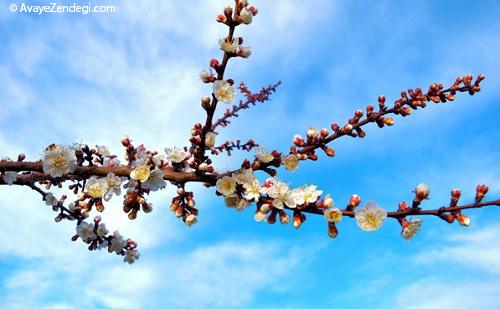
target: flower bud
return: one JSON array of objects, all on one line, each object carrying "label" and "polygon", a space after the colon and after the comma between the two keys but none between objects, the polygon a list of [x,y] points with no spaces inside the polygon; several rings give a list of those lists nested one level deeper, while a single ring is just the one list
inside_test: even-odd
[{"label": "flower bud", "polygon": [[131,141],[129,137],[128,136],[124,136],[123,138],[122,136],[121,142],[123,146],[128,147],[131,145]]},{"label": "flower bud", "polygon": [[227,21],[227,17],[223,14],[218,14],[216,18],[216,21],[220,23],[226,23]]},{"label": "flower bud", "polygon": [[280,211],[279,214],[280,223],[283,224],[288,224],[290,220],[290,215],[283,211]]},{"label": "flower bud", "polygon": [[450,206],[456,206],[461,195],[461,190],[457,188],[455,188],[451,190],[451,199]]},{"label": "flower bud", "polygon": [[210,97],[206,96],[204,96],[203,98],[202,96],[201,103],[202,107],[206,110],[208,110],[210,107],[211,100]]},{"label": "flower bud", "polygon": [[202,81],[202,82],[206,83],[210,83],[212,80],[212,75],[209,71],[204,69],[200,72],[199,76]]},{"label": "flower bud", "polygon": [[301,216],[302,215],[298,212],[294,213],[293,223],[293,227],[297,229],[301,226],[303,222]]},{"label": "flower bud", "polygon": [[201,163],[198,167],[198,170],[204,172],[206,172],[207,171],[209,166],[208,164],[204,162],[205,163]]},{"label": "flower bud", "polygon": [[224,15],[228,18],[230,18],[232,15],[233,11],[232,7],[228,6],[226,7],[225,7],[224,11]]},{"label": "flower bud", "polygon": [[456,216],[455,216],[460,225],[466,227],[470,226],[471,221],[469,217],[461,214],[462,213],[457,213]]},{"label": "flower bud", "polygon": [[253,16],[254,16],[252,12],[248,9],[244,7],[240,12],[238,20],[247,25],[252,23]]},{"label": "flower bud", "polygon": [[327,137],[329,134],[328,130],[325,128],[323,128],[320,132],[320,136],[323,138]]},{"label": "flower bud", "polygon": [[420,202],[421,201],[428,198],[430,191],[430,189],[428,185],[424,183],[420,183],[415,189],[416,200]]},{"label": "flower bud", "polygon": [[148,203],[143,203],[142,205],[142,209],[144,212],[145,213],[151,213],[153,209],[152,205]]},{"label": "flower bud", "polygon": [[210,63],[210,67],[216,69],[219,67],[219,61],[216,59],[211,59],[209,65]]},{"label": "flower bud", "polygon": [[24,161],[26,157],[27,156],[23,153],[22,153],[18,154],[18,156],[17,161],[20,162]]},{"label": "flower bud", "polygon": [[380,107],[383,107],[385,103],[386,99],[384,95],[380,95],[378,98],[378,102]]},{"label": "flower bud", "polygon": [[266,214],[258,210],[257,210],[254,215],[254,217],[255,221],[260,222],[264,221],[266,218]]},{"label": "flower bud", "polygon": [[485,195],[488,191],[489,190],[488,186],[484,185],[478,185],[476,188],[476,193],[475,202],[478,203],[483,199]]},{"label": "flower bud", "polygon": [[194,224],[198,222],[197,217],[195,215],[191,214],[187,216],[186,215],[185,221],[184,221],[187,226],[190,227]]},{"label": "flower bud", "polygon": [[332,157],[336,156],[335,155],[335,150],[329,147],[325,146],[324,149],[323,149],[327,156]]},{"label": "flower bud", "polygon": [[352,194],[349,201],[349,206],[351,206],[353,208],[357,207],[361,203],[361,199],[359,195],[355,194]]},{"label": "flower bud", "polygon": [[211,132],[207,132],[205,136],[205,144],[207,148],[211,148],[214,147],[215,143],[216,137],[215,133]]},{"label": "flower bud", "polygon": [[238,56],[244,58],[248,58],[252,54],[251,47],[249,46],[241,46],[237,49],[236,54]]},{"label": "flower bud", "polygon": [[350,134],[352,132],[353,128],[354,127],[350,124],[346,124],[342,129],[341,131],[346,134]]},{"label": "flower bud", "polygon": [[258,12],[258,9],[254,6],[249,6],[247,7],[248,11],[250,11],[254,17],[255,16],[256,16]]},{"label": "flower bud", "polygon": [[392,126],[394,125],[394,121],[393,118],[389,117],[385,117],[383,120],[384,124],[388,126]]},{"label": "flower bud", "polygon": [[411,114],[412,113],[412,109],[409,107],[402,107],[404,108],[400,108],[399,111],[402,116],[407,116]]},{"label": "flower bud", "polygon": [[329,208],[333,207],[334,203],[334,200],[328,195],[322,200],[321,205],[321,207],[324,208]]},{"label": "flower bud", "polygon": [[293,143],[298,147],[303,147],[305,145],[305,141],[301,135],[296,134],[295,136],[294,134]]},{"label": "flower bud", "polygon": [[319,132],[316,128],[312,128],[311,126],[311,128],[307,130],[306,134],[308,139],[313,139],[317,137],[318,137],[319,133]]},{"label": "flower bud", "polygon": [[336,238],[338,234],[338,230],[335,223],[333,222],[328,222],[328,233],[329,237],[334,238]]}]

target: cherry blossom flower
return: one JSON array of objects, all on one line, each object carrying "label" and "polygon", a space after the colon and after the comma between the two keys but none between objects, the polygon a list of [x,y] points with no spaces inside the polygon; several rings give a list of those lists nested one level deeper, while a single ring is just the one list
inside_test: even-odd
[{"label": "cherry blossom flower", "polygon": [[245,184],[252,183],[256,178],[251,169],[242,169],[232,174],[232,178],[239,184],[244,186]]},{"label": "cherry blossom flower", "polygon": [[16,172],[12,172],[8,171],[10,172],[5,172],[3,178],[4,182],[9,185],[13,185],[17,178],[18,173]]},{"label": "cherry blossom flower", "polygon": [[296,202],[298,205],[314,203],[316,202],[323,192],[322,190],[317,190],[317,186],[315,185],[310,185],[303,188],[298,188],[293,191],[295,196]]},{"label": "cherry blossom flower", "polygon": [[89,242],[96,239],[97,237],[93,230],[94,228],[94,224],[92,223],[82,222],[76,227],[77,235],[81,237],[84,242]]},{"label": "cherry blossom flower", "polygon": [[54,144],[49,146],[44,152],[43,163],[43,169],[44,173],[48,174],[52,177],[61,177],[66,174],[73,172],[76,168],[76,161],[74,152],[68,148],[63,146]]},{"label": "cherry blossom flower", "polygon": [[245,7],[240,11],[239,18],[239,19],[242,23],[247,24],[247,25],[252,23],[253,16],[252,12],[251,12]]},{"label": "cherry blossom flower", "polygon": [[216,134],[212,132],[207,132],[205,136],[205,146],[209,148],[210,148],[214,147],[216,140]]},{"label": "cherry blossom flower", "polygon": [[387,212],[383,209],[377,204],[372,202],[368,202],[363,208],[358,208],[355,213],[356,223],[362,230],[367,231],[373,231],[379,229],[382,225],[387,216]]},{"label": "cherry blossom flower", "polygon": [[262,193],[262,188],[260,185],[259,181],[256,179],[251,182],[247,183],[246,182],[243,186],[245,190],[244,196],[246,200],[252,201],[252,200],[256,202],[258,201]]},{"label": "cherry blossom flower", "polygon": [[225,103],[229,103],[233,102],[236,96],[236,92],[233,86],[228,82],[224,80],[219,80],[214,83],[213,88],[213,92],[216,98],[220,101]]},{"label": "cherry blossom flower", "polygon": [[256,150],[255,156],[260,162],[264,163],[268,163],[274,160],[274,156],[264,148],[262,147],[257,147]]},{"label": "cherry blossom flower", "polygon": [[423,220],[417,219],[416,220],[406,221],[403,224],[401,234],[404,239],[409,240],[416,235],[420,228]]},{"label": "cherry blossom flower", "polygon": [[135,261],[139,259],[140,255],[138,251],[136,250],[127,250],[125,251],[124,262],[130,263],[128,264],[133,264]]},{"label": "cherry blossom flower", "polygon": [[332,222],[337,223],[341,221],[342,217],[342,212],[340,209],[333,207],[335,208],[332,208],[325,210],[324,214],[328,222]]},{"label": "cherry blossom flower", "polygon": [[224,176],[217,181],[216,186],[218,192],[225,196],[227,196],[231,195],[235,192],[237,183],[236,182],[233,178],[228,176]]},{"label": "cherry blossom flower", "polygon": [[121,187],[122,181],[120,177],[116,176],[112,173],[108,173],[108,175],[103,179],[104,183],[105,194],[104,195],[104,200],[109,201],[114,193],[116,195],[119,196],[121,193]]},{"label": "cherry blossom flower", "polygon": [[240,39],[239,37],[235,37],[231,39],[233,40],[228,40],[228,38],[224,38],[219,40],[219,43],[220,49],[228,53],[234,53],[238,47],[239,45]]},{"label": "cherry blossom flower", "polygon": [[54,206],[58,204],[58,200],[55,198],[53,194],[49,192],[49,193],[46,194],[44,198],[45,200],[46,205],[50,206]]},{"label": "cherry blossom flower", "polygon": [[119,233],[118,231],[114,231],[113,236],[110,243],[111,243],[111,245],[110,250],[113,252],[120,253],[122,250],[124,246],[125,248],[126,243],[123,238]]},{"label": "cherry blossom flower", "polygon": [[291,208],[296,208],[296,197],[289,188],[289,186],[284,183],[279,181],[275,181],[274,185],[270,187],[267,191],[267,193],[273,200],[272,204],[274,208],[280,209],[284,209],[284,205],[285,205]]},{"label": "cherry blossom flower", "polygon": [[151,174],[150,168],[149,165],[139,165],[135,167],[130,174],[130,178],[136,180],[137,180],[143,183],[147,181]]},{"label": "cherry blossom flower", "polygon": [[93,198],[101,198],[106,192],[106,184],[104,179],[102,178],[99,179],[97,176],[91,176],[87,181],[85,187],[85,191]]},{"label": "cherry blossom flower", "polygon": [[298,168],[299,162],[298,158],[297,156],[293,154],[288,154],[290,155],[283,155],[282,158],[282,163],[288,171],[292,172],[296,170]]},{"label": "cherry blossom flower", "polygon": [[104,223],[100,223],[97,230],[97,236],[102,237],[106,236],[109,232],[106,228],[106,227]]},{"label": "cherry blossom flower", "polygon": [[198,221],[197,217],[193,214],[189,214],[191,215],[186,216],[185,220],[185,224],[189,227],[190,227],[194,224],[198,222]]},{"label": "cherry blossom flower", "polygon": [[180,163],[189,158],[190,154],[182,149],[177,147],[173,147],[171,148],[166,148],[165,150],[167,157],[168,160],[174,163]]},{"label": "cherry blossom flower", "polygon": [[164,175],[164,171],[158,168],[155,168],[150,174],[149,178],[144,182],[142,183],[141,187],[145,189],[148,189],[152,191],[157,191],[166,187],[166,181],[163,179]]}]

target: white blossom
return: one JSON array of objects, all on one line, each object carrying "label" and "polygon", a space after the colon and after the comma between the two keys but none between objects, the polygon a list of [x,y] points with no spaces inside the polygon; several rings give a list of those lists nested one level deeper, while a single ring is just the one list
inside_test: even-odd
[{"label": "white blossom", "polygon": [[356,209],[355,213],[356,223],[362,230],[367,231],[373,231],[379,229],[382,225],[387,216],[387,212],[383,209],[377,204],[372,202],[368,202],[364,207]]},{"label": "white blossom", "polygon": [[107,235],[109,231],[107,230],[105,225],[104,223],[100,223],[97,230],[97,236],[102,237],[106,236]]},{"label": "white blossom", "polygon": [[117,253],[120,253],[125,245],[126,245],[126,243],[122,236],[120,235],[118,231],[114,231],[113,236],[111,240],[111,251],[113,251]]},{"label": "white blossom", "polygon": [[216,140],[216,134],[213,132],[207,132],[205,136],[205,145],[207,148],[211,148],[214,147]]},{"label": "white blossom", "polygon": [[245,199],[252,201],[252,200],[256,202],[258,201],[262,193],[262,188],[260,185],[259,181],[256,179],[251,182],[247,183],[246,182],[243,186],[245,190],[244,195]]},{"label": "white blossom", "polygon": [[58,204],[58,200],[55,198],[53,194],[49,192],[49,193],[46,194],[44,200],[45,198],[45,201],[46,205],[50,206],[54,206]]},{"label": "white blossom", "polygon": [[225,196],[227,196],[231,195],[235,192],[237,183],[236,182],[233,178],[228,176],[224,176],[217,181],[216,186],[218,192]]},{"label": "white blossom", "polygon": [[299,162],[298,157],[294,154],[290,154],[288,155],[283,155],[282,158],[282,163],[288,171],[292,172],[296,170],[298,168]]},{"label": "white blossom", "polygon": [[240,170],[239,171],[232,174],[232,177],[238,184],[243,185],[253,182],[256,179],[252,169],[246,169],[244,168]]},{"label": "white blossom", "polygon": [[194,224],[198,222],[197,217],[193,214],[189,214],[191,215],[186,216],[185,220],[185,224],[189,227],[190,227]]},{"label": "white blossom", "polygon": [[253,14],[245,7],[240,11],[239,17],[240,21],[245,24],[251,24],[253,18]]},{"label": "white blossom", "polygon": [[238,47],[239,45],[240,39],[239,37],[235,37],[231,40],[229,40],[226,38],[220,39],[219,42],[220,49],[228,53],[234,53]]},{"label": "white blossom", "polygon": [[401,234],[404,239],[409,240],[416,235],[420,228],[422,223],[422,220],[418,219],[414,220],[413,220],[405,222],[402,229]]},{"label": "white blossom", "polygon": [[149,178],[151,174],[150,167],[149,165],[138,165],[131,171],[130,176],[131,179],[137,180],[143,183],[144,182]]},{"label": "white blossom", "polygon": [[274,157],[272,154],[262,147],[257,147],[256,150],[255,157],[260,161],[263,163],[267,163],[271,162],[274,158]]},{"label": "white blossom", "polygon": [[105,188],[104,200],[109,201],[113,194],[117,195],[118,197],[121,193],[121,187],[122,181],[120,177],[115,175],[111,172],[103,179]]},{"label": "white blossom", "polygon": [[18,174],[17,172],[13,172],[9,171],[10,172],[5,172],[4,176],[3,177],[4,182],[9,185],[13,185],[14,183],[17,179]]},{"label": "white blossom", "polygon": [[299,188],[294,190],[295,196],[296,201],[298,205],[314,203],[317,201],[319,197],[323,192],[322,190],[317,190],[317,186],[315,185],[310,185],[303,188]]},{"label": "white blossom", "polygon": [[106,186],[105,182],[103,178],[99,178],[95,176],[92,176],[86,181],[85,190],[92,198],[101,198],[106,192]]},{"label": "white blossom", "polygon": [[125,251],[124,262],[130,263],[128,264],[133,264],[135,261],[139,259],[140,255],[138,251],[136,250],[127,250]]},{"label": "white blossom", "polygon": [[180,163],[189,158],[190,154],[182,149],[175,147],[171,148],[166,148],[165,150],[167,157],[168,160],[174,163]]},{"label": "white blossom", "polygon": [[106,167],[112,167],[119,166],[120,164],[120,160],[118,158],[114,157],[105,157],[103,162],[103,166]]},{"label": "white blossom", "polygon": [[167,182],[163,179],[164,175],[164,171],[158,168],[155,168],[151,173],[147,181],[143,182],[141,186],[142,188],[151,190],[152,191],[157,191],[157,190],[165,188]]},{"label": "white blossom", "polygon": [[284,205],[285,205],[291,208],[296,208],[296,203],[295,196],[289,188],[289,186],[284,183],[279,181],[275,181],[275,183],[267,190],[267,194],[273,199],[272,205],[278,209],[284,209]]},{"label": "white blossom", "polygon": [[44,173],[48,174],[53,177],[61,177],[66,174],[74,171],[76,168],[75,152],[68,148],[60,145],[51,145],[44,151],[43,164],[43,169]]},{"label": "white blossom", "polygon": [[233,86],[228,82],[224,80],[219,80],[215,82],[214,83],[213,88],[213,92],[216,98],[220,101],[225,103],[229,103],[233,102],[236,96],[236,92]]},{"label": "white blossom", "polygon": [[90,224],[86,222],[81,222],[76,228],[77,235],[81,237],[84,242],[89,242],[96,239],[97,237],[93,230],[94,228],[94,224]]}]

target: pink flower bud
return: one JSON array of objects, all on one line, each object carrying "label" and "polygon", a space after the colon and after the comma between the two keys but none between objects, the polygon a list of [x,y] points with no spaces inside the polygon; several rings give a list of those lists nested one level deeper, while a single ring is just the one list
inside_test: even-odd
[{"label": "pink flower bud", "polygon": [[460,214],[462,213],[457,213],[456,216],[455,216],[460,225],[466,227],[470,226],[471,222],[470,218],[467,216]]},{"label": "pink flower bud", "polygon": [[428,185],[424,183],[421,183],[416,187],[414,193],[415,191],[416,198],[418,201],[422,201],[423,199],[427,199],[429,195],[430,191],[430,189]]},{"label": "pink flower bud", "polygon": [[216,20],[217,22],[222,23],[226,23],[227,21],[227,17],[223,14],[219,14],[218,16],[217,14]]},{"label": "pink flower bud", "polygon": [[307,130],[306,134],[308,138],[309,139],[313,139],[317,137],[318,137],[319,133],[319,131],[315,128],[311,128]]},{"label": "pink flower bud", "polygon": [[456,206],[461,195],[461,190],[457,188],[455,188],[451,190],[451,201],[450,206]]},{"label": "pink flower bud", "polygon": [[328,222],[328,233],[329,237],[334,238],[336,238],[338,234],[338,230],[335,223],[333,222]]},{"label": "pink flower bud", "polygon": [[489,190],[488,186],[484,185],[478,185],[476,188],[476,193],[475,202],[477,203],[481,201],[484,197],[488,191]]},{"label": "pink flower bud", "polygon": [[323,128],[320,132],[320,136],[323,138],[327,137],[329,135],[329,131],[325,128]]},{"label": "pink flower bud", "polygon": [[248,58],[251,54],[252,52],[250,47],[248,46],[242,46],[238,48],[236,52],[237,56],[244,58]]},{"label": "pink flower bud", "polygon": [[293,143],[298,147],[303,147],[305,145],[305,141],[301,135],[296,134],[295,136],[294,134]]},{"label": "pink flower bud", "polygon": [[123,146],[127,147],[131,145],[131,141],[129,137],[128,136],[124,136],[123,138],[122,136],[121,142]]},{"label": "pink flower bud", "polygon": [[333,207],[334,203],[334,201],[330,196],[326,196],[322,201],[321,203],[321,207],[324,208],[329,208]]},{"label": "pink flower bud", "polygon": [[353,208],[357,207],[361,203],[361,199],[359,195],[355,194],[352,194],[349,201],[349,206],[353,207]]}]

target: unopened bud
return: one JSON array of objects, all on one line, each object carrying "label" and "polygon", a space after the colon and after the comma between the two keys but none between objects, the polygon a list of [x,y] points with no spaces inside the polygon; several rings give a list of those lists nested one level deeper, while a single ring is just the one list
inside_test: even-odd
[{"label": "unopened bud", "polygon": [[378,102],[380,107],[384,106],[386,100],[385,96],[381,95],[378,98]]},{"label": "unopened bud", "polygon": [[428,185],[424,183],[421,183],[416,187],[414,193],[415,191],[416,199],[419,201],[421,201],[428,198],[430,191],[430,189]]},{"label": "unopened bud", "polygon": [[209,71],[204,69],[200,72],[199,76],[203,83],[208,83],[212,82],[212,75]]},{"label": "unopened bud", "polygon": [[194,224],[198,222],[197,217],[195,215],[191,214],[187,216],[186,215],[185,221],[184,221],[187,226],[190,227]]},{"label": "unopened bud", "polygon": [[206,96],[204,96],[203,98],[202,96],[201,103],[202,107],[206,110],[208,110],[210,107],[211,100],[210,97]]},{"label": "unopened bud", "polygon": [[279,214],[280,223],[283,224],[288,224],[290,220],[290,215],[283,211],[280,211]]},{"label": "unopened bud", "polygon": [[471,222],[470,218],[467,216],[460,214],[462,213],[457,213],[456,216],[456,218],[460,225],[466,227],[470,226]]},{"label": "unopened bud", "polygon": [[390,126],[394,125],[394,122],[393,118],[389,117],[387,117],[383,119],[384,124],[388,126]]},{"label": "unopened bud", "polygon": [[236,55],[243,58],[248,58],[252,54],[251,47],[247,46],[242,46],[238,48],[236,52]]},{"label": "unopened bud", "polygon": [[298,147],[303,147],[305,145],[305,141],[301,135],[296,134],[295,136],[294,134],[293,143]]},{"label": "unopened bud", "polygon": [[457,188],[455,188],[451,190],[451,201],[450,206],[456,206],[461,195],[461,190]]},{"label": "unopened bud", "polygon": [[124,136],[123,138],[122,136],[121,142],[123,146],[127,147],[131,145],[131,141],[129,137],[128,136]]},{"label": "unopened bud", "polygon": [[216,139],[216,134],[212,132],[207,132],[205,136],[205,144],[207,148],[211,148],[214,147]]},{"label": "unopened bud", "polygon": [[338,234],[338,230],[335,223],[333,222],[328,222],[328,233],[329,237],[334,238],[336,238]]},{"label": "unopened bud", "polygon": [[308,129],[306,133],[308,138],[309,139],[313,139],[317,137],[318,137],[319,133],[319,131],[315,128],[311,128],[309,129]]},{"label": "unopened bud", "polygon": [[20,162],[21,162],[25,160],[26,156],[24,153],[20,153],[18,156],[17,161]]},{"label": "unopened bud", "polygon": [[329,208],[333,207],[334,203],[334,201],[329,195],[327,196],[322,200],[321,205],[322,208]]},{"label": "unopened bud", "polygon": [[216,18],[216,21],[220,23],[226,23],[227,21],[227,17],[223,14],[218,14]]},{"label": "unopened bud", "polygon": [[350,124],[347,124],[342,128],[342,132],[346,134],[348,134],[352,132],[353,128],[354,127]]},{"label": "unopened bud", "polygon": [[475,202],[477,203],[481,202],[481,201],[484,197],[488,191],[489,190],[488,186],[484,185],[478,185],[476,188],[476,193]]},{"label": "unopened bud", "polygon": [[349,206],[351,206],[353,208],[357,207],[361,203],[361,199],[359,195],[355,194],[352,194],[349,201]]},{"label": "unopened bud", "polygon": [[320,136],[323,138],[327,137],[329,134],[328,130],[325,128],[323,128],[320,132]]}]

